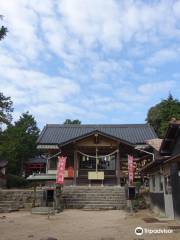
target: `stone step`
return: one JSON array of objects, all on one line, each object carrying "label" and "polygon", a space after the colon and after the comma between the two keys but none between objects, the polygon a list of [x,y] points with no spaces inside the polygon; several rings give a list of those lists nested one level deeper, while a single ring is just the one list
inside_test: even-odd
[{"label": "stone step", "polygon": [[81,187],[75,186],[76,187],[71,186],[73,187],[63,187],[64,190],[74,190],[72,189],[79,190],[85,190],[83,189],[88,190],[98,190],[96,189],[101,190],[114,191],[112,190],[116,191],[119,191],[124,190],[124,187],[115,187],[117,188],[113,187],[108,187],[98,186],[100,187],[92,186]]},{"label": "stone step", "polygon": [[78,201],[74,201],[68,200],[69,201],[64,201],[65,206],[67,204],[125,204],[125,201],[87,201],[89,200],[85,201],[80,201],[82,200]]},{"label": "stone step", "polygon": [[19,210],[20,206],[19,202],[15,201],[14,202],[11,198],[11,200],[1,200],[0,203],[0,213],[5,213]]},{"label": "stone step", "polygon": [[114,199],[119,200],[117,199],[121,200],[119,199],[125,199],[125,196],[92,196],[90,195],[91,196],[84,195],[84,196],[70,195],[66,196],[68,195],[64,196],[61,197],[64,199],[69,199],[67,198],[76,199],[74,200],[79,199],[89,199],[93,200],[96,199],[100,199],[109,200]]},{"label": "stone step", "polygon": [[124,197],[109,197],[108,199],[108,197],[94,196],[96,197],[92,196],[88,196],[90,197],[84,196],[80,197],[74,196],[64,196],[62,197],[65,201],[66,199],[79,200],[103,200],[108,201],[115,200],[119,201],[117,200],[126,200],[126,198]]},{"label": "stone step", "polygon": [[68,202],[66,203],[71,202],[104,202],[107,203],[105,202],[111,203],[109,202],[119,203],[123,203],[127,201],[125,199],[115,200],[111,199],[113,200],[96,199],[63,199],[63,202]]},{"label": "stone step", "polygon": [[19,205],[19,202],[15,201],[0,201],[0,206],[3,205]]},{"label": "stone step", "polygon": [[91,207],[86,206],[88,207],[83,207],[83,210],[86,211],[97,211],[112,210],[123,210],[124,208],[115,207],[113,206],[105,206],[107,207],[101,206],[89,206]]},{"label": "stone step", "polygon": [[0,203],[0,208],[13,207],[19,208],[19,204],[12,204],[4,203]]},{"label": "stone step", "polygon": [[111,187],[106,188],[104,187],[65,187],[64,186],[63,191],[98,191],[96,190],[103,191],[112,191],[117,192],[124,191],[124,188],[123,187],[119,187],[115,188]]},{"label": "stone step", "polygon": [[70,194],[83,194],[81,195],[85,194],[98,195],[123,195],[126,193],[124,192],[116,192],[118,193],[110,192],[100,192],[102,191],[94,192],[89,192],[83,191],[85,192],[81,192],[75,191],[77,192],[73,191],[75,192],[68,191],[70,192],[62,192],[63,195]]},{"label": "stone step", "polygon": [[61,192],[66,193],[100,193],[104,194],[102,193],[111,194],[122,194],[126,192],[124,191],[109,191],[95,190],[91,190],[87,191],[85,190],[77,191],[73,190],[65,191],[64,190]]},{"label": "stone step", "polygon": [[0,207],[0,213],[6,213],[16,211],[20,210],[19,209],[18,207],[14,207],[10,206],[12,207]]},{"label": "stone step", "polygon": [[54,209],[51,207],[34,207],[36,208],[32,208],[31,211],[32,214],[42,214],[43,215],[54,214]]},{"label": "stone step", "polygon": [[107,200],[111,200],[113,199],[118,200],[125,199],[125,196],[94,196],[88,195],[90,196],[84,195],[85,196],[70,195],[65,195],[67,196],[62,196],[63,199],[76,199],[74,200],[79,199],[84,199],[84,200],[88,199],[92,200],[97,199]]},{"label": "stone step", "polygon": [[[12,212],[12,210],[7,208],[0,208],[0,213],[8,213]],[[16,211],[16,210],[15,209],[15,211]]]},{"label": "stone step", "polygon": [[98,189],[96,189],[92,188],[94,189],[88,188],[90,189],[63,189],[63,192],[99,192],[97,191],[104,192],[116,192],[114,193],[120,192],[124,192],[124,189],[115,189],[117,190],[109,189],[102,189],[104,188],[100,189],[102,188]]},{"label": "stone step", "polygon": [[125,205],[123,204],[104,204],[100,203],[102,204],[69,204],[65,207],[67,208],[82,209],[100,209],[104,210],[109,209],[124,209],[125,207]]},{"label": "stone step", "polygon": [[109,196],[123,196],[125,193],[124,192],[120,193],[116,193],[108,192],[110,193],[104,192],[62,192],[63,195],[92,195],[96,196],[94,195]]},{"label": "stone step", "polygon": [[107,191],[124,191],[124,187],[113,188],[111,187],[106,188],[104,187],[64,187],[63,190],[69,190],[67,191],[72,190],[78,190],[76,191],[87,190],[87,191],[90,190],[88,191],[95,190],[100,190],[104,191],[102,190]]},{"label": "stone step", "polygon": [[85,195],[79,195],[73,194],[75,195],[68,194],[70,195],[62,195],[63,198],[67,198],[80,199],[93,199],[97,198],[102,199],[124,199],[125,197],[125,195],[120,196],[116,195],[112,196],[113,195],[90,195],[92,194],[87,195],[83,194]]},{"label": "stone step", "polygon": [[3,203],[1,204],[6,203],[12,204],[10,203],[15,203],[17,201],[14,201],[10,200],[12,201],[8,200],[9,201],[4,200],[0,200],[0,203]]},{"label": "stone step", "polygon": [[94,186],[89,187],[85,186],[79,187],[75,186],[77,187],[65,187],[63,190],[63,197],[65,208],[76,208],[88,210],[99,210],[118,209],[124,209],[126,205],[125,190],[123,187],[108,187]]}]

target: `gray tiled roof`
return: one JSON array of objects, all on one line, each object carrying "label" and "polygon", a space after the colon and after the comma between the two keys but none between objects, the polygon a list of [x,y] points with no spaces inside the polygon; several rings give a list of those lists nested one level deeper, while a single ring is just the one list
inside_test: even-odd
[{"label": "gray tiled roof", "polygon": [[132,144],[146,143],[144,142],[147,140],[157,138],[157,136],[153,129],[149,125],[145,124],[133,124],[103,125],[79,125],[71,124],[73,125],[65,124],[49,124],[45,126],[40,135],[37,142],[39,144],[55,144],[62,145],[74,140],[90,134],[95,131],[101,132],[103,134],[111,136],[120,140],[128,142]]},{"label": "gray tiled roof", "polygon": [[26,162],[27,164],[40,163],[46,163],[47,162],[47,158],[46,160],[45,155],[44,157],[42,156],[37,156],[35,157],[30,159]]}]

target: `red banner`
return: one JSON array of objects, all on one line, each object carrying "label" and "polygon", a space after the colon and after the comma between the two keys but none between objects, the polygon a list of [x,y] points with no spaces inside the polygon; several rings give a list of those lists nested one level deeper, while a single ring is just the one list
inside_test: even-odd
[{"label": "red banner", "polygon": [[134,175],[134,171],[133,160],[133,156],[129,155],[128,156],[128,170],[129,180],[129,184],[132,184],[133,183]]},{"label": "red banner", "polygon": [[56,178],[56,184],[63,184],[64,182],[64,174],[65,170],[66,160],[67,157],[58,157],[57,171]]}]

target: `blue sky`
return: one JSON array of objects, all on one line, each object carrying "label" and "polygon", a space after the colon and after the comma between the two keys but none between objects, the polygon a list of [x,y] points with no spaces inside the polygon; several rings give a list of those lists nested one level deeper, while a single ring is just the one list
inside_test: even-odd
[{"label": "blue sky", "polygon": [[8,36],[0,43],[0,90],[7,96],[11,96],[14,103],[14,120],[18,119],[21,113],[27,111],[34,115],[40,128],[47,123],[62,123],[66,118],[79,119],[84,123],[144,123],[147,112],[150,107],[168,96],[170,91],[174,97],[179,98],[180,94],[180,1],[165,0],[161,1],[103,0],[20,0],[5,0],[0,2],[0,14],[6,16],[1,23],[9,28]]}]

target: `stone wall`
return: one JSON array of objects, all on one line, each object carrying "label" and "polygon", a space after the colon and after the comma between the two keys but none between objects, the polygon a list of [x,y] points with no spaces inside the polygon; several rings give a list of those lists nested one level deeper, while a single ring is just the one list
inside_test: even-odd
[{"label": "stone wall", "polygon": [[[32,189],[1,189],[0,192],[0,201],[14,201],[18,203],[20,208],[28,208],[32,207],[32,205],[34,201],[34,190]],[[41,206],[43,201],[43,192],[41,189],[37,189],[39,190],[36,190],[36,196],[35,205],[37,206]]]}]

